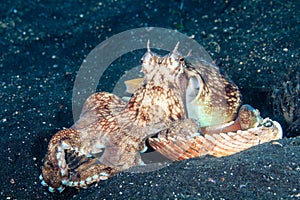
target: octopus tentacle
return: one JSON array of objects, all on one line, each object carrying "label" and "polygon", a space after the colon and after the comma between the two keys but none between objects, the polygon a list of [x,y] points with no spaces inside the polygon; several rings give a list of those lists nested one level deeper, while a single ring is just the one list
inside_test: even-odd
[{"label": "octopus tentacle", "polygon": [[[40,177],[43,186],[48,186],[49,191],[53,192],[56,187],[59,192],[63,191],[64,186],[85,187],[89,184],[101,180],[103,180],[115,173],[118,169],[100,163],[97,158],[92,158],[91,152],[106,147],[101,145],[101,141],[99,141],[93,146],[88,146],[93,139],[88,135],[95,132],[93,128],[98,121],[115,113],[119,112],[120,108],[124,107],[125,103],[115,95],[104,92],[92,94],[86,101],[79,120],[69,129],[62,130],[56,133],[49,142],[48,148],[48,152],[44,160],[44,163],[42,167],[42,174]],[[95,172],[94,174],[85,172],[82,171],[86,168],[90,169],[87,171]],[[94,139],[101,137],[96,135]],[[82,134],[84,133],[89,133],[86,135]]]},{"label": "octopus tentacle", "polygon": [[120,171],[120,169],[105,165],[105,164],[100,163],[98,159],[94,158],[88,163],[79,166],[78,170],[74,171],[70,176],[67,182],[64,184],[70,187],[85,188],[94,183],[96,183],[102,180],[106,180]]},{"label": "octopus tentacle", "polygon": [[61,131],[54,135],[50,142],[48,149],[48,153],[45,159],[44,164],[42,168],[42,174],[40,177],[44,186],[48,186],[49,191],[53,192],[56,187],[61,193],[65,186],[80,187],[86,187],[91,184],[97,182],[101,180],[105,180],[121,170],[115,167],[108,166],[100,162],[98,158],[93,157],[84,151],[84,149],[80,149],[81,145],[81,138],[78,131],[73,129],[66,129]]},{"label": "octopus tentacle", "polygon": [[88,98],[85,102],[82,109],[79,120],[72,126],[72,128],[77,129],[81,129],[86,127],[90,124],[94,123],[101,119],[114,115],[119,112],[124,108],[126,104],[125,101],[121,100],[120,98],[113,94],[105,92],[100,92],[93,94],[88,97]]},{"label": "octopus tentacle", "polygon": [[65,156],[65,150],[71,149],[73,147],[80,147],[81,143],[80,137],[77,131],[73,129],[66,129],[60,131],[53,136],[49,143],[48,148],[48,152],[44,160],[44,163],[42,167],[42,174],[39,178],[43,179],[42,184],[49,187],[49,191],[54,191],[54,188],[59,188],[60,192],[64,189],[62,182],[68,179],[68,171],[67,164],[64,158]]}]

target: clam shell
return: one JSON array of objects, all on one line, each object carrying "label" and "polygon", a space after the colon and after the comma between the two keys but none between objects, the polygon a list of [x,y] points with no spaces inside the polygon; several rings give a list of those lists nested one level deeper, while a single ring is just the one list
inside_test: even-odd
[{"label": "clam shell", "polygon": [[282,129],[279,123],[266,118],[262,122],[261,124],[256,127],[245,130],[239,130],[235,132],[229,132],[216,134],[212,134],[198,135],[189,139],[185,139],[173,138],[172,136],[164,137],[153,138],[149,138],[149,142],[150,146],[163,155],[168,158],[174,161],[183,160],[197,157],[205,155],[211,155],[217,157],[221,157],[231,155],[245,150],[257,145],[274,140],[281,139],[282,137]]}]

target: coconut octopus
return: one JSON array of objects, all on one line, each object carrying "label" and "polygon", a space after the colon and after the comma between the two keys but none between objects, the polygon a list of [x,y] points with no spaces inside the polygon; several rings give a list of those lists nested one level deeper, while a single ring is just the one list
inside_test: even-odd
[{"label": "coconut octopus", "polygon": [[94,183],[105,180],[119,172],[135,166],[144,165],[140,154],[147,150],[148,145],[166,157],[174,161],[198,157],[204,155],[210,155],[218,157],[230,155],[244,150],[256,145],[273,140],[279,139],[283,136],[280,124],[267,118],[263,119],[258,111],[249,105],[242,105],[240,92],[237,86],[225,78],[213,64],[190,56],[183,57],[178,51],[178,44],[170,54],[163,56],[151,52],[148,41],[147,51],[141,60],[144,76],[137,88],[133,88],[133,93],[129,100],[125,101],[113,94],[104,92],[95,93],[86,100],[79,119],[71,128],[59,131],[51,139],[48,146],[48,151],[45,157],[40,178],[43,186],[47,186],[49,191],[53,192],[57,189],[60,193],[67,187],[85,188]]}]

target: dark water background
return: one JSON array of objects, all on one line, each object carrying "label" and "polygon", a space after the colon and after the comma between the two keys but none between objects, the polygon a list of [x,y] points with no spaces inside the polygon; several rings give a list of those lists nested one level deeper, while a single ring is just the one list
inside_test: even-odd
[{"label": "dark water background", "polygon": [[[273,104],[280,101],[280,95],[272,98],[273,88],[280,88],[285,81],[296,81],[296,73],[300,71],[299,59],[300,5],[299,1],[259,0],[250,1],[230,0],[208,1],[201,0],[139,1],[118,0],[106,1],[28,1],[15,0],[0,3],[0,109],[0,195],[1,199],[145,199],[200,199],[300,199],[300,157],[299,122],[295,114],[295,129],[291,130],[280,111],[273,111]],[[207,50],[223,72],[239,86],[244,96],[244,101],[259,109],[264,117],[268,116],[279,121],[284,127],[286,136],[294,136],[278,141],[281,145],[265,144],[236,155],[219,159],[206,157],[176,163],[159,171],[142,174],[122,173],[94,188],[78,192],[70,188],[62,194],[50,193],[40,185],[38,178],[43,157],[46,152],[47,145],[52,135],[61,128],[71,126],[73,122],[71,104],[72,91],[76,73],[84,59],[92,49],[104,40],[122,31],[145,26],[162,27],[179,31],[195,38]],[[99,90],[111,91],[115,76],[108,73]],[[136,61],[128,59],[119,62],[124,66]],[[300,115],[298,103],[298,119]],[[118,70],[117,64],[114,69]]]}]

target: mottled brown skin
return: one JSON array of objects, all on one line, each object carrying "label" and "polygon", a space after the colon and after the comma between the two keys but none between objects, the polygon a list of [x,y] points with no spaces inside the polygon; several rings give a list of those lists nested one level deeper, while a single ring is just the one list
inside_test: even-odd
[{"label": "mottled brown skin", "polygon": [[[125,169],[143,164],[140,154],[145,148],[145,142],[148,138],[150,144],[154,149],[173,160],[181,160],[208,154],[218,157],[238,152],[255,145],[261,141],[265,142],[278,137],[278,124],[265,126],[259,120],[259,113],[255,112],[247,107],[242,107],[237,117],[238,110],[241,104],[240,95],[238,88],[222,76],[214,66],[202,61],[190,59],[184,60],[175,47],[174,51],[163,57],[157,55],[151,52],[148,45],[148,50],[142,59],[142,70],[145,76],[141,85],[127,102],[112,94],[103,92],[91,95],[86,101],[79,120],[69,129],[61,130],[53,136],[49,143],[48,150],[42,169],[41,183],[52,192],[56,189],[61,192],[65,186],[85,188],[91,184],[104,180]],[[231,148],[220,149],[227,142]],[[231,145],[241,142],[238,140],[244,140],[242,145]]]},{"label": "mottled brown skin", "polygon": [[235,84],[224,77],[220,72],[218,67],[214,65],[203,60],[191,57],[187,57],[185,60],[185,64],[191,75],[190,77],[194,77],[193,81],[196,79],[199,85],[199,89],[195,95],[188,101],[187,106],[188,114],[189,118],[194,118],[199,122],[201,127],[217,125],[229,122],[235,119],[242,103],[241,98],[241,94],[238,88]]},{"label": "mottled brown skin", "polygon": [[58,188],[61,184],[62,176],[59,169],[58,164],[55,153],[57,152],[57,145],[61,143],[61,141],[63,141],[67,142],[73,146],[80,146],[80,139],[76,130],[70,129],[65,129],[67,130],[62,130],[55,134],[52,138],[49,143],[48,149],[48,153],[45,159],[44,164],[42,167],[42,171],[44,180],[47,184],[54,188]]},{"label": "mottled brown skin", "polygon": [[[114,95],[107,93],[97,93],[88,98],[84,106],[79,120],[69,129],[61,131],[54,135],[49,144],[47,153],[42,170],[43,185],[48,186],[51,192],[56,188],[62,191],[64,185],[75,187],[85,187],[92,183],[111,176],[120,171],[130,167],[143,164],[139,153],[145,148],[145,139],[155,134],[170,124],[182,120],[186,118],[184,98],[184,89],[187,82],[187,75],[179,54],[175,51],[166,56],[161,57],[151,52],[148,47],[148,52],[144,55],[143,60],[142,69],[145,75],[143,83],[130,100],[126,103]],[[69,161],[66,156],[74,152],[79,155]]]}]

